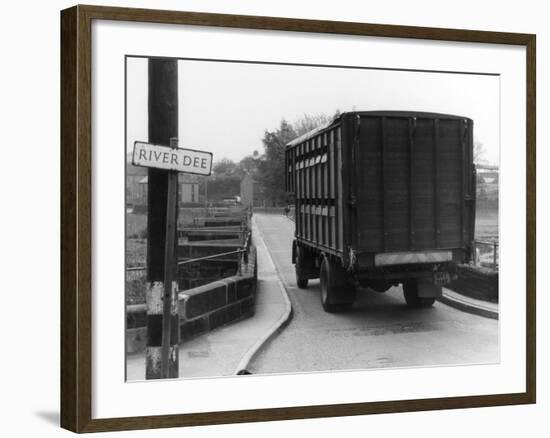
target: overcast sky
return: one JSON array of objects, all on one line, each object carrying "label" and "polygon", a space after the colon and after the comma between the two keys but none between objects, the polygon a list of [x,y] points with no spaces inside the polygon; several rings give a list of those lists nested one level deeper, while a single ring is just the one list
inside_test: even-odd
[{"label": "overcast sky", "polygon": [[[304,114],[332,114],[336,111],[365,110],[404,110],[449,113],[474,119],[474,138],[483,143],[489,164],[499,164],[499,78],[495,76],[338,68],[255,64],[179,60],[178,64],[179,94],[179,130],[180,146],[210,151],[214,154],[214,162],[225,157],[237,161],[256,150],[263,152],[262,141],[264,130],[275,130],[283,118],[293,123]],[[147,140],[147,60],[143,58],[127,58],[127,135],[127,152],[131,151],[135,140]]]}]

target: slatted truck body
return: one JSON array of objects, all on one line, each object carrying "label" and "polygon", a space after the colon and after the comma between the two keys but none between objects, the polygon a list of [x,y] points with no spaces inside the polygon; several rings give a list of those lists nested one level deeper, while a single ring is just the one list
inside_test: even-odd
[{"label": "slatted truck body", "polygon": [[389,111],[385,112],[352,112],[342,114],[327,125],[312,131],[290,142],[286,148],[286,186],[289,196],[294,200],[296,228],[293,255],[299,287],[306,288],[308,279],[320,278],[322,303],[326,311],[340,311],[350,307],[355,299],[357,283],[380,292],[402,283],[407,303],[414,307],[430,306],[441,292],[441,287],[453,278],[456,264],[471,261],[475,216],[475,168],[473,162],[473,121],[467,118],[443,114]]}]

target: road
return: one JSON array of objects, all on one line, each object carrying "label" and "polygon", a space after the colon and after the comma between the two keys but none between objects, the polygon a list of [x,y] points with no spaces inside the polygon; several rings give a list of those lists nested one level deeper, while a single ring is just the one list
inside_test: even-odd
[{"label": "road", "polygon": [[463,312],[438,302],[430,309],[410,309],[405,305],[401,287],[394,287],[385,293],[378,293],[367,289],[359,290],[357,300],[351,312],[342,314],[330,314],[323,311],[320,300],[319,280],[310,280],[307,290],[298,289],[295,281],[294,266],[291,262],[291,246],[294,230],[294,223],[280,215],[256,215],[254,220],[275,264],[279,276],[288,293],[293,309],[293,319],[273,340],[262,349],[249,366],[251,373],[276,373],[376,368],[493,363],[499,362],[499,321]]}]

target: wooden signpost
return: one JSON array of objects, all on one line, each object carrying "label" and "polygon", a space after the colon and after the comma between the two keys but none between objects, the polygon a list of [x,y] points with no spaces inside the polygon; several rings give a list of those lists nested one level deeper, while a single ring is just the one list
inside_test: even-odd
[{"label": "wooden signpost", "polygon": [[[132,164],[138,166],[160,169],[167,172],[166,220],[164,250],[164,267],[163,286],[157,292],[157,298],[162,291],[162,328],[160,358],[160,368],[149,360],[148,365],[156,371],[148,373],[149,378],[171,378],[178,377],[178,351],[179,337],[177,263],[176,250],[178,174],[179,172],[206,175],[210,175],[212,166],[212,156],[210,152],[178,148],[178,138],[171,138],[169,147],[136,141],[134,145]],[[147,307],[155,307],[158,313],[161,306],[157,299],[156,304]]]},{"label": "wooden signpost", "polygon": [[192,173],[210,176],[212,164],[212,154],[207,152],[178,148],[178,60],[167,58],[153,58],[148,60],[148,120],[149,142],[135,141],[132,164],[148,168],[148,181],[147,194],[148,202],[147,225],[147,279],[146,302],[147,312],[146,379],[179,378],[179,330],[177,264],[176,251],[178,205],[178,172]]},{"label": "wooden signpost", "polygon": [[152,167],[164,170],[169,170],[186,173],[197,174],[207,176],[211,175],[212,161],[212,153],[208,152],[191,149],[177,149],[177,142],[175,147],[169,147],[147,143],[146,142],[136,141],[134,144],[134,149],[132,161],[133,165],[145,167]]}]

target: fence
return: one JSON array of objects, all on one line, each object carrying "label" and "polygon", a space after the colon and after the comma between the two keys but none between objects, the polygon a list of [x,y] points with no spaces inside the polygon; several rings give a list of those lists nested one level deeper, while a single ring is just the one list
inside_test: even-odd
[{"label": "fence", "polygon": [[[238,258],[237,260],[238,262],[237,275],[242,275],[242,270],[243,264],[248,264],[248,253],[250,248],[251,236],[250,230],[245,232],[247,233],[243,233],[243,242],[242,247],[236,250],[215,254],[191,259],[187,259],[178,261],[178,268],[187,264],[210,260],[227,256],[237,254]],[[134,268],[128,268],[130,270]]]},{"label": "fence", "polygon": [[[248,263],[248,252],[250,248],[251,240],[251,231],[242,232],[243,243],[242,247],[236,250],[190,259],[181,260],[177,262],[178,268],[187,264],[210,260],[230,255],[237,254],[238,256],[238,276],[242,271],[242,264]],[[146,266],[134,266],[126,268],[126,280],[133,280],[140,276],[145,275],[146,270]]]},{"label": "fence", "polygon": [[475,266],[481,266],[491,268],[498,271],[499,261],[499,244],[497,241],[493,241],[475,240],[474,245],[475,252],[474,263]]}]

